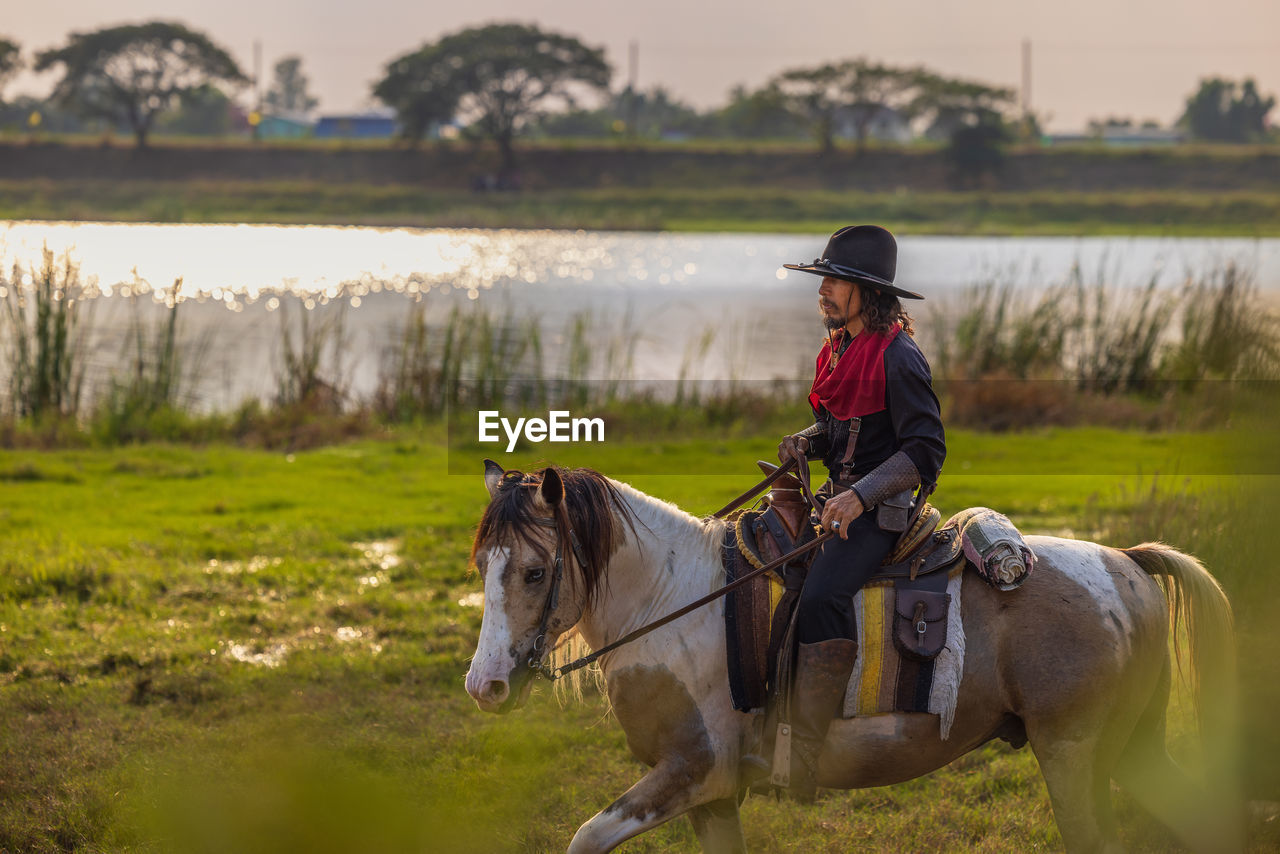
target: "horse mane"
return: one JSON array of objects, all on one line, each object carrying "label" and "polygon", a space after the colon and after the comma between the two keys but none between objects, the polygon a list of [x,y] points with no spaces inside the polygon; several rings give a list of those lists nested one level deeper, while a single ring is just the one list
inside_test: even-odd
[{"label": "horse mane", "polygon": [[[626,528],[635,536],[635,518],[626,500],[615,484],[599,472],[589,468],[566,469],[556,466],[556,470],[564,485],[565,495],[556,512],[560,522],[565,514],[581,545],[586,561],[585,566],[579,566],[588,602],[596,602],[601,591],[605,567],[609,560],[626,541]],[[541,472],[527,473],[516,470],[506,471],[479,524],[470,555],[472,567],[482,544],[489,542],[508,542],[520,539],[548,563],[554,557],[545,544],[545,517],[534,512],[536,490],[541,486],[546,469]],[[566,542],[563,548],[566,561],[577,565]]]}]

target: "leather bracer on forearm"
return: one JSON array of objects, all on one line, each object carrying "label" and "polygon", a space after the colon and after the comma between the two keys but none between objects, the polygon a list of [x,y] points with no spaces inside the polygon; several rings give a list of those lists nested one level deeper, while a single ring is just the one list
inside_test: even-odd
[{"label": "leather bracer on forearm", "polygon": [[825,423],[819,421],[792,435],[796,437],[804,437],[808,442],[805,454],[807,459],[819,459],[826,453],[827,436]]},{"label": "leather bracer on forearm", "polygon": [[903,451],[899,451],[851,486],[862,502],[864,509],[869,510],[885,499],[918,486],[921,481],[919,472],[909,456]]}]

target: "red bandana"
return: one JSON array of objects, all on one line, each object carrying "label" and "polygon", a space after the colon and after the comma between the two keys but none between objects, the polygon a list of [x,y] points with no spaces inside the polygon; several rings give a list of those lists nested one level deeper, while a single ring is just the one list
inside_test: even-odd
[{"label": "red bandana", "polygon": [[888,334],[881,334],[865,330],[853,339],[846,350],[837,358],[835,369],[829,369],[831,360],[830,342],[825,343],[817,357],[815,377],[808,399],[815,411],[821,403],[837,420],[846,420],[882,411],[886,406],[886,383],[883,359],[885,350],[902,328],[896,325]]}]

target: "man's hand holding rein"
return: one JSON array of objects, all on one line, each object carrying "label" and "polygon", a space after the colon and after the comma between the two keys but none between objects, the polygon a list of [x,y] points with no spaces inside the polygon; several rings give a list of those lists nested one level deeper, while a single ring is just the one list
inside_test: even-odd
[{"label": "man's hand holding rein", "polygon": [[865,509],[856,492],[852,490],[846,490],[827,500],[823,508],[821,523],[823,528],[834,532],[842,539],[848,539],[848,527],[863,513]]},{"label": "man's hand holding rein", "polygon": [[784,436],[778,447],[778,458],[783,464],[793,459],[800,461],[806,460],[809,447],[808,438],[800,434]]}]

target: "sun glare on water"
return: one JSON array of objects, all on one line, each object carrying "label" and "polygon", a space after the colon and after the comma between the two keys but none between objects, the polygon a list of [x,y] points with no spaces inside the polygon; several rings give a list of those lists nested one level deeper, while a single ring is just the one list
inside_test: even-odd
[{"label": "sun glare on water", "polygon": [[420,298],[431,291],[457,289],[474,301],[483,291],[503,282],[539,282],[552,277],[589,282],[598,270],[615,264],[606,243],[576,233],[571,240],[553,239],[562,233],[496,230],[376,229],[363,227],[208,224],[20,223],[0,231],[0,257],[5,265],[36,266],[45,247],[58,256],[69,255],[78,266],[85,281],[95,284],[104,297],[151,291],[159,293],[179,282],[176,298],[222,301],[232,310],[266,296],[268,309],[279,306],[278,295],[290,294],[304,299],[308,308],[345,298],[358,308],[363,297],[386,290]]}]

